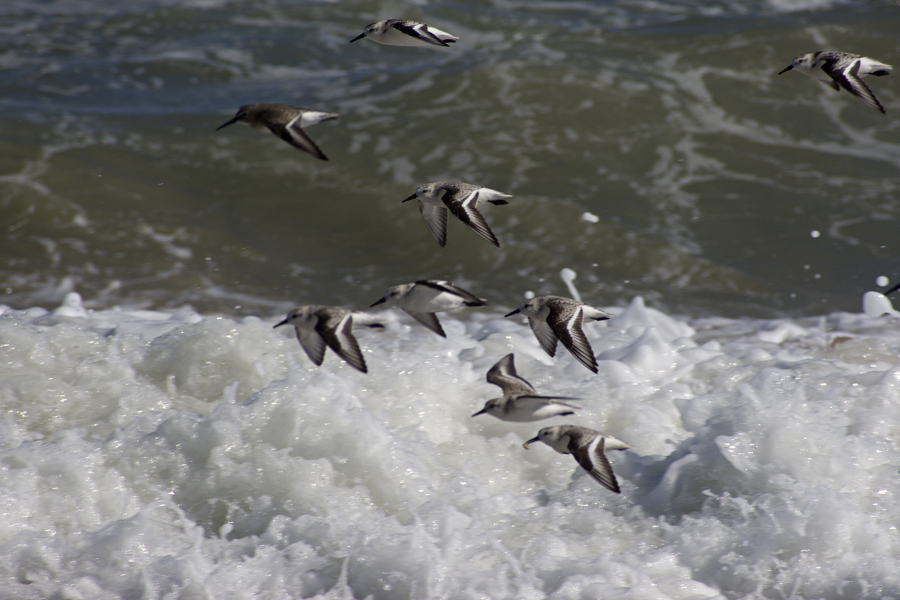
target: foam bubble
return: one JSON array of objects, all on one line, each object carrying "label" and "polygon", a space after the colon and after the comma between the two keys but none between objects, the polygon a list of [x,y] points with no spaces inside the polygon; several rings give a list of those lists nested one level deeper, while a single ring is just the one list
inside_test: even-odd
[{"label": "foam bubble", "polygon": [[[1,311],[0,334],[8,350],[0,367],[0,447],[3,482],[1,536],[7,568],[17,573],[3,588],[8,597],[225,596],[229,594],[369,597],[547,597],[720,598],[734,595],[831,597],[864,580],[874,598],[896,590],[893,562],[900,534],[887,525],[900,519],[897,439],[900,434],[900,335],[875,315],[839,313],[809,320],[698,319],[687,323],[634,300],[611,320],[585,328],[599,360],[600,375],[590,374],[561,347],[554,359],[542,351],[528,328],[486,308],[441,317],[449,337],[440,339],[401,313],[381,332],[357,332],[371,373],[360,374],[329,352],[321,368],[312,365],[290,332],[271,329],[275,321],[121,309],[88,311],[78,318],[56,318],[44,311]],[[512,350],[519,370],[543,394],[582,397],[578,416],[527,424],[470,415],[498,392],[483,379],[488,367]],[[628,441],[634,449],[609,455],[624,492],[617,496],[600,487],[571,460],[540,444],[525,453],[520,444],[546,425],[569,422],[599,429]]]},{"label": "foam bubble", "polygon": [[867,291],[863,296],[863,312],[868,316],[873,317],[877,317],[885,314],[896,315],[900,314],[894,309],[890,300],[881,293],[873,291]]},{"label": "foam bubble", "polygon": [[560,276],[564,283],[565,283],[572,298],[580,302],[582,301],[579,293],[573,282],[577,278],[577,274],[573,269],[565,268],[560,271]]}]

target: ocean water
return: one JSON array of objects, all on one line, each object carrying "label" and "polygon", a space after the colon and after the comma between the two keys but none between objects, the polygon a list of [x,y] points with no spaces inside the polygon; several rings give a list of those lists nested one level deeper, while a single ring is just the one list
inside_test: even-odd
[{"label": "ocean water", "polygon": [[[383,311],[386,331],[357,333],[371,373],[358,373],[329,351],[321,368],[313,367],[294,337],[271,318],[203,316],[191,311],[85,310],[74,292],[59,309],[5,310],[0,318],[2,400],[0,598],[551,598],[555,599],[894,598],[900,594],[900,482],[900,374],[897,317],[846,313],[803,319],[675,319],[634,298],[609,321],[585,327],[601,368],[595,376],[562,350],[554,360],[544,354],[524,322],[487,309],[442,318],[448,338],[442,339],[397,311]],[[470,416],[498,391],[483,379],[492,363],[514,351],[519,372],[545,394],[581,397],[578,415],[522,424]],[[542,444],[521,448],[541,427],[562,422],[590,426],[623,439],[634,447],[609,457],[623,490],[619,496],[599,487],[574,461]]]},{"label": "ocean water", "polygon": [[[388,286],[424,278],[449,279],[497,302],[515,306],[525,290],[555,293],[560,269],[576,269],[585,297],[598,304],[623,306],[638,294],[653,306],[681,316],[792,317],[855,310],[878,275],[898,279],[896,229],[900,218],[898,100],[895,77],[868,78],[888,116],[796,72],[777,75],[796,55],[822,48],[858,52],[890,63],[897,53],[900,10],[891,2],[817,0],[548,2],[518,1],[402,2],[394,0],[292,1],[52,1],[9,0],[0,7],[0,195],[3,223],[0,300],[12,306],[55,308],[69,291],[79,291],[91,308],[195,309],[202,312],[240,316],[281,313],[298,303],[370,304]],[[431,239],[413,202],[401,203],[421,183],[447,179],[471,182],[514,195],[510,204],[483,211],[502,244],[498,251],[453,220],[444,250]],[[325,163],[291,148],[273,136],[237,125],[215,132],[243,103],[280,102],[340,113],[341,118],[312,127],[308,133],[331,159]],[[422,19],[461,37],[452,48],[399,48],[352,40],[369,22],[394,16]]]},{"label": "ocean water", "polygon": [[[0,4],[0,336],[0,598],[20,599],[774,599],[879,599],[900,597],[900,313],[882,293],[899,280],[896,227],[900,218],[900,104],[894,77],[868,78],[887,115],[797,73],[776,74],[800,53],[833,48],[896,63],[900,9],[894,3],[829,0],[577,1],[191,1],[9,0]],[[315,368],[287,328],[272,329],[291,307],[313,303],[366,308],[390,286],[424,278],[447,278],[489,301],[486,307],[441,314],[445,340],[396,310],[375,311],[387,329],[357,332],[370,374],[357,373],[332,352]],[[503,317],[528,294],[577,296],[615,316],[584,327],[601,369],[594,376],[561,347],[555,359],[544,354],[524,320]],[[446,249],[434,243],[412,202],[401,203],[421,182],[463,180],[512,194],[509,205],[483,209],[502,246],[495,248],[452,219]],[[540,394],[581,397],[578,414],[524,425],[471,415],[499,391],[484,380],[487,369],[508,352]],[[624,439],[633,449],[609,455],[623,493],[612,494],[547,445],[521,446],[543,426],[565,423],[590,427]],[[317,161],[268,134],[237,125],[215,132],[243,103],[283,102],[342,114],[307,131],[331,160]],[[453,48],[393,48],[351,39],[368,23],[391,17],[417,18],[461,37]]]}]

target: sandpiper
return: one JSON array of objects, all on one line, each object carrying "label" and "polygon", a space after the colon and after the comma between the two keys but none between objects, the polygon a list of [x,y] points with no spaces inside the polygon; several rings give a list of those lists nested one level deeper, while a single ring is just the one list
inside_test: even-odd
[{"label": "sandpiper", "polygon": [[616,493],[620,493],[620,489],[608,459],[605,453],[610,450],[624,450],[630,448],[628,444],[614,437],[603,434],[595,430],[583,427],[570,425],[558,425],[541,429],[536,437],[524,442],[523,447],[527,450],[530,444],[540,441],[546,444],[561,454],[572,454],[577,462],[588,474],[602,485]]},{"label": "sandpiper", "polygon": [[831,51],[819,51],[798,56],[792,60],[791,65],[781,71],[779,75],[790,70],[795,70],[832,86],[838,92],[842,87],[860,99],[867,105],[883,113],[886,111],[869,87],[862,81],[862,77],[867,75],[882,76],[890,74],[892,70],[892,66],[855,54]]},{"label": "sandpiper", "polygon": [[514,363],[514,355],[510,353],[497,362],[487,373],[487,381],[500,387],[504,393],[502,397],[489,400],[485,403],[484,408],[472,415],[474,417],[486,413],[504,421],[523,422],[536,421],[556,416],[571,415],[580,408],[564,403],[559,400],[577,400],[577,398],[550,396],[539,396],[531,384],[517,375]]},{"label": "sandpiper", "polygon": [[599,321],[609,319],[612,315],[583,303],[568,298],[550,295],[536,297],[522,302],[518,308],[504,316],[509,317],[520,313],[527,316],[531,327],[542,348],[552,357],[555,353],[558,339],[574,355],[577,360],[594,373],[598,373],[598,366],[591,347],[582,329],[584,319]]},{"label": "sandpiper", "polygon": [[444,248],[447,241],[447,230],[448,210],[485,240],[499,247],[499,242],[482,215],[477,209],[477,203],[484,201],[497,205],[509,204],[505,199],[512,196],[487,188],[462,182],[448,181],[440,181],[420,185],[413,194],[402,202],[418,199],[420,212],[428,229],[436,241]]},{"label": "sandpiper", "polygon": [[398,306],[419,322],[432,331],[442,337],[446,336],[435,313],[463,307],[485,306],[486,301],[475,296],[469,292],[449,282],[441,280],[420,280],[413,283],[403,284],[391,287],[386,291],[384,297],[373,303],[371,307],[384,303],[388,306]]},{"label": "sandpiper", "polygon": [[338,119],[338,114],[303,108],[284,104],[264,103],[258,103],[241,106],[234,118],[218,127],[216,131],[237,122],[243,122],[255,129],[261,129],[266,127],[273,133],[291,145],[322,160],[329,160],[303,129],[326,120]]},{"label": "sandpiper", "polygon": [[319,305],[310,305],[293,309],[288,313],[286,318],[273,326],[293,325],[301,346],[315,365],[320,366],[323,362],[326,346],[330,347],[350,365],[363,373],[367,373],[367,368],[357,341],[352,334],[353,326],[363,326],[373,328],[383,328],[383,324],[370,315],[344,308]]},{"label": "sandpiper", "polygon": [[415,21],[399,19],[390,19],[374,23],[365,27],[363,33],[352,39],[351,43],[363,38],[367,38],[375,42],[386,45],[405,46],[438,45],[446,47],[460,39],[436,28]]}]

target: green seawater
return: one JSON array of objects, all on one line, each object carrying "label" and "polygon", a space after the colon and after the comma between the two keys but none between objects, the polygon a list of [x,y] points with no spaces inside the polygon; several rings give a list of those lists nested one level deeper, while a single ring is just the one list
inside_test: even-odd
[{"label": "green seawater", "polygon": [[[0,10],[0,251],[0,304],[54,307],[68,290],[80,291],[89,306],[193,307],[203,313],[274,315],[298,304],[317,303],[366,307],[389,286],[426,278],[450,279],[500,307],[517,305],[525,292],[568,294],[559,272],[570,267],[584,300],[601,307],[627,304],[636,294],[669,313],[697,316],[800,316],[860,310],[860,297],[881,275],[897,280],[900,145],[898,77],[866,78],[888,115],[798,73],[777,74],[798,54],[823,49],[860,53],[889,63],[897,61],[900,9],[891,2],[471,2],[158,2],[12,3]],[[431,239],[414,202],[401,203],[420,183],[457,179],[512,194],[509,205],[482,208],[502,247],[496,249],[451,217],[446,249]],[[342,114],[307,131],[331,160],[319,161],[269,134],[237,125],[215,132],[242,104],[277,101]],[[367,24],[390,16],[421,20],[461,37],[451,48],[382,46],[366,40],[348,44]]]}]

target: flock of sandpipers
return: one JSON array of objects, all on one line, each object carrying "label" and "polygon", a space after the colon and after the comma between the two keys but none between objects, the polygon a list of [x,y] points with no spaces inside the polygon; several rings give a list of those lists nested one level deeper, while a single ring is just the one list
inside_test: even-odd
[{"label": "flock of sandpipers", "polygon": [[[379,328],[384,326],[373,315],[345,308],[322,305],[310,305],[294,309],[274,327],[292,325],[302,348],[315,365],[321,365],[328,346],[357,371],[368,372],[352,328],[360,326]],[[597,374],[597,362],[582,328],[584,321],[607,320],[611,314],[570,298],[548,295],[527,299],[506,316],[525,315],[541,347],[552,357],[559,341],[588,369]],[[484,239],[499,248],[500,243],[478,209],[479,201],[502,205],[511,196],[485,187],[456,181],[442,181],[423,184],[402,202],[417,199],[420,213],[431,235],[442,247],[446,245],[448,214],[452,214]],[[504,395],[488,401],[474,416],[488,414],[505,421],[527,422],[574,414],[578,407],[565,403],[576,398],[538,395],[534,387],[516,373],[513,354],[506,355],[487,372],[487,381],[500,387]],[[793,69],[839,89],[844,88],[875,110],[886,111],[861,77],[868,75],[881,76],[891,73],[892,66],[859,55],[826,50],[797,56],[782,73]],[[466,290],[442,280],[423,280],[391,287],[370,308],[381,304],[399,307],[438,336],[447,337],[435,313],[465,307],[484,306],[486,302]],[[535,437],[524,443],[524,448],[540,440],[561,454],[572,454],[580,466],[602,485],[616,493],[621,492],[605,451],[629,449],[627,443],[592,429],[570,424],[542,428]],[[328,160],[304,129],[339,115],[282,104],[261,103],[241,106],[236,115],[217,129],[242,121],[257,129],[266,128],[293,146],[322,160]],[[433,27],[409,20],[389,19],[368,25],[352,42],[365,38],[385,45],[404,46],[448,46],[460,39]]]}]

